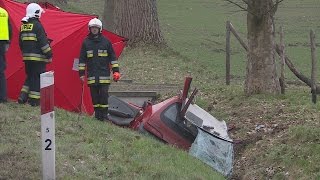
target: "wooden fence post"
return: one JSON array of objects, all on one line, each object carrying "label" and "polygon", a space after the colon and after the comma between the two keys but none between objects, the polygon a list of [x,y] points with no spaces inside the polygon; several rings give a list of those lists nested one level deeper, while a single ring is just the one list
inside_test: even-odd
[{"label": "wooden fence post", "polygon": [[280,77],[279,79],[281,88],[281,94],[285,94],[285,77],[284,73],[285,63],[285,47],[284,38],[284,34],[282,26],[280,28],[280,48],[281,52],[280,56],[281,60]]},{"label": "wooden fence post", "polygon": [[315,38],[315,34],[313,30],[311,30],[310,33],[311,50],[312,64],[311,80],[312,82],[311,90],[312,94],[312,102],[315,103],[316,103],[317,98],[316,93],[316,79],[317,69],[316,52],[315,54],[316,49]]},{"label": "wooden fence post", "polygon": [[227,21],[226,24],[226,85],[230,85],[230,56],[231,52],[230,47],[230,21]]},{"label": "wooden fence post", "polygon": [[248,51],[248,46],[241,38],[231,23],[229,25],[230,30],[236,38],[240,43],[245,50]]}]

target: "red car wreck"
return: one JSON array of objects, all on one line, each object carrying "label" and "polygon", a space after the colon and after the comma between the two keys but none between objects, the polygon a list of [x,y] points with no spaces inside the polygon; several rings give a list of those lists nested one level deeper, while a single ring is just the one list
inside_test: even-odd
[{"label": "red car wreck", "polygon": [[195,104],[191,104],[192,101],[198,90],[195,88],[189,98],[187,98],[192,78],[188,76],[185,81],[184,89],[180,95],[175,96],[157,104],[153,104],[147,101],[142,107],[125,102],[114,96],[109,97],[109,120],[113,123],[117,125],[131,128],[143,133],[151,134],[164,142],[171,144],[175,146],[189,151],[189,154],[201,160],[226,176],[230,176],[232,172],[233,152],[233,142],[229,137],[226,123],[223,121],[219,121],[207,112]]}]

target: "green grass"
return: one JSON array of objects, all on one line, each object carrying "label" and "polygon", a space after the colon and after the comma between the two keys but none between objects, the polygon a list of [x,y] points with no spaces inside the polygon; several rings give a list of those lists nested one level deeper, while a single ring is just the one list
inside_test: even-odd
[{"label": "green grass", "polygon": [[[147,47],[126,50],[121,59],[124,71],[130,77],[139,82],[152,83],[162,82],[175,83],[181,83],[184,76],[190,71],[194,78],[193,87],[197,87],[201,90],[195,102],[219,119],[224,119],[230,124],[235,124],[238,129],[231,134],[234,139],[249,140],[259,135],[262,139],[257,141],[250,141],[241,152],[236,152],[236,156],[234,177],[245,179],[255,178],[262,179],[268,177],[278,179],[290,178],[315,179],[319,178],[319,163],[315,160],[305,166],[309,159],[319,159],[318,144],[319,131],[311,131],[315,135],[310,137],[312,143],[295,141],[296,137],[295,132],[291,130],[298,126],[304,126],[304,131],[308,131],[310,127],[320,128],[320,106],[311,104],[310,88],[288,85],[285,95],[274,96],[270,95],[257,95],[250,97],[246,97],[243,92],[243,82],[245,74],[246,54],[234,37],[232,37],[232,86],[224,86],[225,62],[225,20],[230,20],[244,39],[246,35],[246,18],[244,12],[233,12],[237,9],[222,1],[199,1],[191,0],[177,1],[162,0],[158,1],[161,26],[169,47],[168,49],[157,50]],[[310,76],[311,63],[309,43],[309,30],[313,29],[319,32],[320,28],[318,24],[320,17],[317,12],[320,5],[319,1],[286,1],[280,6],[276,16],[276,27],[278,31],[280,24],[285,28],[285,37],[287,54],[299,70],[306,75]],[[248,133],[254,131],[256,124],[264,124],[268,128],[272,129],[272,132],[262,132],[250,135]],[[285,73],[287,81],[299,81],[287,68]],[[286,146],[287,150],[279,152],[283,146],[283,141],[291,141]],[[268,167],[275,169],[274,174],[265,173]],[[309,156],[308,160],[300,162],[303,156]],[[301,137],[308,138],[308,134],[300,134]],[[292,156],[295,152],[301,156]],[[319,50],[316,55],[320,57]],[[308,21],[302,20],[302,18],[308,19]]]},{"label": "green grass", "polygon": [[[56,173],[58,179],[212,179],[224,179],[224,178],[200,161],[188,155],[188,153],[162,143],[133,131],[95,120],[89,117],[82,117],[78,120],[78,115],[57,109],[56,114]],[[39,179],[41,176],[41,155],[40,122],[39,109],[26,106],[21,106],[15,103],[10,103],[5,105],[0,104],[1,117],[0,118],[0,162],[0,179]]]},{"label": "green grass", "polygon": [[279,142],[273,147],[268,148],[269,150],[261,160],[263,162],[265,159],[265,163],[276,168],[277,169],[274,175],[279,177],[278,179],[283,179],[281,177],[285,177],[287,172],[290,177],[294,177],[297,179],[310,179],[311,176],[316,179],[320,179],[320,166],[319,164],[320,156],[318,152],[320,152],[320,132],[319,128],[312,126],[299,125],[295,127],[290,128],[287,136],[286,136]]},{"label": "green grass", "polygon": [[[246,97],[243,92],[243,82],[245,77],[246,59],[246,54],[234,37],[231,38],[232,42],[231,71],[232,77],[231,86],[224,85],[225,67],[225,21],[230,20],[242,37],[246,38],[246,14],[235,7],[222,0],[158,0],[158,9],[161,28],[169,47],[160,49],[155,47],[143,46],[126,49],[120,58],[121,68],[124,77],[131,79],[138,83],[153,84],[177,84],[181,87],[185,75],[191,73],[194,79],[192,86],[200,89],[195,102],[218,118],[236,126],[236,130],[231,132],[232,138],[243,140],[244,145],[235,151],[234,177],[242,179],[320,179],[319,170],[320,105],[311,103],[310,88],[303,86],[288,85],[285,95],[258,95]],[[310,76],[311,64],[309,42],[309,29],[314,29],[316,33],[317,49],[317,57],[320,58],[319,44],[320,0],[286,0],[280,5],[276,15],[276,31],[282,24],[285,34],[286,52],[297,68],[307,76]],[[70,0],[67,9],[101,15],[103,11],[103,0]],[[73,159],[66,167],[68,175],[74,176],[73,165],[82,163]],[[113,174],[125,171],[129,167],[120,165],[111,171],[103,171]],[[285,76],[287,81],[300,81],[286,68]],[[154,169],[143,173],[150,179],[152,172],[156,174],[164,172],[158,169]],[[255,126],[261,124],[266,125],[265,131],[254,133]],[[164,175],[160,178],[171,179],[181,178],[170,171],[168,177]],[[91,122],[90,128],[97,127],[96,122],[84,118],[79,123]],[[101,147],[96,138],[91,138],[87,141],[92,142],[92,147]],[[23,167],[32,172],[38,172],[36,166]],[[77,153],[81,157],[86,148],[80,146]],[[65,127],[73,126],[72,120],[65,120]],[[82,140],[73,140],[71,146],[78,144]],[[103,172],[102,168],[97,168],[91,172]],[[116,149],[121,149],[121,145],[115,145]],[[65,151],[72,151],[66,145]],[[277,43],[280,38],[277,34]],[[123,131],[124,134],[132,132]],[[168,168],[175,172],[173,168]]]},{"label": "green grass", "polygon": [[[167,41],[170,47],[176,51],[196,61],[201,65],[206,66],[203,70],[207,76],[216,77],[217,74],[219,79],[223,79],[225,74],[225,22],[229,19],[242,37],[246,39],[246,16],[244,12],[239,12],[239,9],[229,4],[222,0],[209,1],[205,0],[200,1],[196,0],[178,1],[162,0],[158,1],[161,26],[165,35]],[[288,1],[284,1],[279,8],[276,14],[276,30],[278,30],[281,24],[285,30],[285,40],[287,45],[292,44],[301,44],[295,47],[289,47],[287,50],[288,57],[289,55],[300,71],[310,76],[310,65],[311,67],[310,49],[300,45],[309,43],[309,30],[313,28],[316,32],[320,32],[319,20],[320,16],[317,12],[320,7],[320,1],[314,0],[303,1],[293,0]],[[232,37],[232,68],[231,73],[236,77],[241,77],[231,81],[244,81],[246,57],[245,51],[242,49],[236,39]],[[295,79],[291,72],[287,71],[286,74],[288,79]],[[317,51],[317,56],[320,57],[320,51]],[[189,67],[192,69],[197,67]]]}]

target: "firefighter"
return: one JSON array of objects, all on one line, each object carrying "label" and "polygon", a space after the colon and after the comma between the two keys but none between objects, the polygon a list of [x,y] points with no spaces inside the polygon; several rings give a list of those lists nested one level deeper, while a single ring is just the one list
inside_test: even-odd
[{"label": "firefighter", "polygon": [[22,52],[23,60],[25,64],[25,72],[27,77],[21,91],[20,95],[18,99],[18,103],[23,104],[27,102],[32,106],[38,106],[40,103],[40,74],[46,71],[46,64],[52,61],[52,51],[50,45],[49,40],[43,27],[39,19],[44,11],[38,4],[34,3],[30,3],[26,9],[26,17],[22,18],[22,23],[20,31],[19,42],[20,48]]},{"label": "firefighter", "polygon": [[12,31],[11,29],[8,12],[4,9],[0,7],[0,103],[3,103],[7,101],[7,95],[6,82],[5,73],[6,65],[5,54],[7,51],[9,47],[11,36]]},{"label": "firefighter", "polygon": [[111,71],[110,67],[112,68],[113,76],[113,81],[118,81],[120,77],[119,67],[111,42],[107,39],[101,34],[102,30],[102,23],[99,19],[95,18],[90,20],[88,24],[89,32],[88,36],[83,41],[81,50],[80,54],[79,65],[79,73],[81,81],[84,82],[85,71],[87,68],[87,83],[90,87],[91,97],[95,112],[95,118],[102,121],[104,120],[108,120],[108,99],[109,95],[108,93],[110,81],[110,71]]}]

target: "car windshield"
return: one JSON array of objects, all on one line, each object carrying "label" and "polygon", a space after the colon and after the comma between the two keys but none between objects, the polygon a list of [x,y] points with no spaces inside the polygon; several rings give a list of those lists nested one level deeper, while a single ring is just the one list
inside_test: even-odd
[{"label": "car windshield", "polygon": [[162,113],[161,118],[161,119],[166,125],[189,141],[193,142],[198,132],[196,126],[190,123],[185,123],[184,118],[181,118],[180,113],[180,104],[176,103],[175,103],[171,105]]}]

